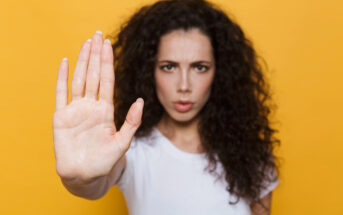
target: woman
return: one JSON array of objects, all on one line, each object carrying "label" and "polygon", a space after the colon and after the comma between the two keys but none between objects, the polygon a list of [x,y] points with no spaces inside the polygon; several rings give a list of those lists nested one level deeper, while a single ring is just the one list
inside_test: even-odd
[{"label": "woman", "polygon": [[130,214],[269,214],[272,191],[279,183],[277,160],[273,154],[274,144],[281,142],[272,135],[277,131],[271,128],[268,118],[271,108],[266,103],[270,97],[267,84],[263,76],[261,67],[251,43],[245,36],[241,28],[213,4],[202,0],[169,0],[142,7],[122,26],[119,33],[107,37],[115,40],[113,44],[107,38],[103,44],[103,35],[98,31],[82,45],[72,81],[72,98],[69,105],[67,84],[68,70],[68,60],[62,61],[59,69],[56,93],[56,109],[53,120],[55,156],[57,172],[66,188],[75,195],[89,199],[98,199],[105,195],[111,187],[117,185],[124,193]]}]

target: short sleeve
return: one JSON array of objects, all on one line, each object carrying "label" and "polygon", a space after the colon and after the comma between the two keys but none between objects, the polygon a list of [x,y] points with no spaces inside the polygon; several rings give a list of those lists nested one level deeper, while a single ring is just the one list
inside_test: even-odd
[{"label": "short sleeve", "polygon": [[270,174],[272,179],[276,177],[276,180],[275,180],[271,182],[270,182],[266,180],[264,184],[265,185],[265,189],[262,190],[260,194],[260,199],[263,198],[276,188],[279,184],[280,183],[279,179],[276,174],[276,171],[273,169]]},{"label": "short sleeve", "polygon": [[132,183],[134,170],[134,162],[135,164],[134,158],[135,158],[134,154],[137,146],[136,139],[134,136],[133,138],[129,148],[125,154],[126,158],[126,166],[122,174],[122,175],[116,185],[123,191],[127,189],[130,185]]}]

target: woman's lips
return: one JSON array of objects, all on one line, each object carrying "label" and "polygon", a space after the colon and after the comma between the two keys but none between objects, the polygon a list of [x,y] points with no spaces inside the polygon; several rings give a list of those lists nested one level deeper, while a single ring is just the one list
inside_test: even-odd
[{"label": "woman's lips", "polygon": [[185,112],[191,109],[191,108],[193,104],[189,102],[187,103],[176,102],[175,104],[174,102],[174,106],[177,111],[181,112]]}]

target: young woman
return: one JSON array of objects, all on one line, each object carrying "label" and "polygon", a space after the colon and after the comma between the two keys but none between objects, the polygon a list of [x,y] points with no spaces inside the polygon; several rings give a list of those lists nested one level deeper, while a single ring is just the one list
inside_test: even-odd
[{"label": "young woman", "polygon": [[71,91],[72,99],[68,105],[68,61],[64,59],[59,68],[56,92],[56,108],[53,118],[53,130],[57,172],[66,188],[73,194],[88,199],[100,199],[113,186],[118,186],[124,194],[130,214],[241,214],[269,214],[272,191],[279,183],[278,177],[279,169],[273,150],[276,143],[281,142],[272,135],[277,131],[271,128],[268,118],[271,108],[267,103],[271,97],[256,54],[251,43],[237,24],[213,4],[202,0],[167,0],[143,7],[121,26],[119,33],[107,37],[116,40],[112,43],[108,38],[103,43],[103,34],[98,31],[82,45],[73,76]]}]

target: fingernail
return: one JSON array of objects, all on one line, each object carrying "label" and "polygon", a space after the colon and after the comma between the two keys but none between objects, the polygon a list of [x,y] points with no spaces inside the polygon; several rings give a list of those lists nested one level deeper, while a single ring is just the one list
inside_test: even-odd
[{"label": "fingernail", "polygon": [[101,34],[102,36],[102,31],[101,30],[97,30],[96,32],[97,34]]},{"label": "fingernail", "polygon": [[89,42],[90,42],[93,40],[91,39],[86,40]]},{"label": "fingernail", "polygon": [[103,42],[110,44],[111,44],[111,41],[108,39],[107,39]]},{"label": "fingernail", "polygon": [[68,58],[64,57],[62,61],[68,61]]}]

